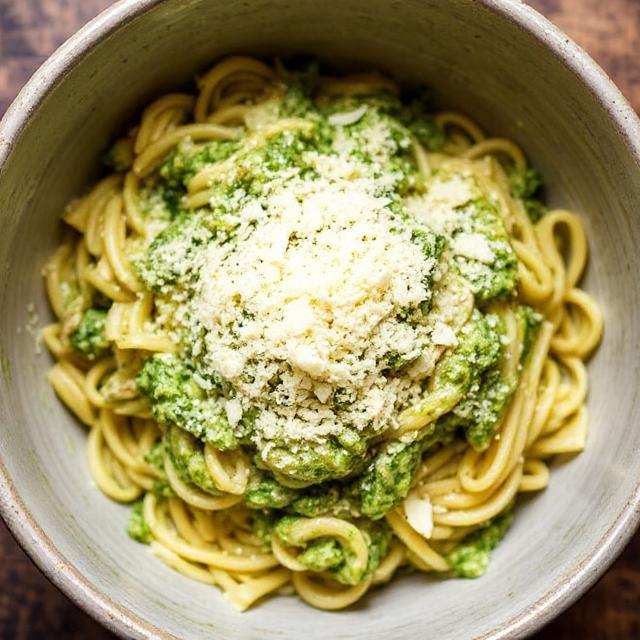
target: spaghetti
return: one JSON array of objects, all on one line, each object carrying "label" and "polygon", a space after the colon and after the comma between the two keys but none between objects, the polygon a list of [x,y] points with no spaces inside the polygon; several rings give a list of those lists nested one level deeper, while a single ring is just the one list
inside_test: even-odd
[{"label": "spaghetti", "polygon": [[[251,58],[230,57],[200,78],[198,95],[168,94],[147,107],[140,122],[109,153],[115,171],[65,210],[67,236],[46,267],[46,289],[57,321],[44,329],[44,341],[57,361],[48,378],[62,402],[89,428],[88,463],[96,484],[110,498],[127,504],[142,499],[130,529],[163,562],[195,580],[216,585],[242,611],[266,595],[291,587],[310,605],[331,610],[347,607],[403,567],[466,576],[479,575],[508,524],[515,496],[547,486],[550,456],[583,450],[587,432],[585,361],[600,341],[604,321],[596,304],[578,285],[587,260],[587,241],[580,218],[568,210],[545,211],[535,199],[536,181],[521,150],[510,139],[488,138],[467,116],[447,111],[430,116],[423,101],[403,102],[393,81],[375,74],[330,78],[273,68]],[[332,318],[323,325],[308,285],[297,280],[280,300],[286,269],[313,273],[311,260],[321,261],[335,247],[338,269],[370,287],[349,311],[388,309],[369,327],[366,316],[340,333],[335,290],[325,300]],[[232,326],[226,312],[262,288],[275,300],[273,308],[243,306]],[[342,352],[321,358],[311,338],[321,330],[339,341]],[[387,290],[400,279],[408,292],[402,308]],[[259,285],[250,291],[242,281],[225,299],[226,291],[244,272]],[[306,226],[311,215],[326,216],[314,229]],[[378,345],[369,370],[364,368],[372,345]],[[366,263],[368,252],[380,244],[375,262]],[[365,332],[360,352],[354,346],[357,331]],[[255,394],[262,370],[269,370],[259,394]],[[398,259],[386,272],[382,261]]]}]

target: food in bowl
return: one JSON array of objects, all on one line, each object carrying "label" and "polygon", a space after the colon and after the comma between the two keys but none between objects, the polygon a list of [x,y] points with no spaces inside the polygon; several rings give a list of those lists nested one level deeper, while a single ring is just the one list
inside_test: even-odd
[{"label": "food in bowl", "polygon": [[47,293],[58,321],[44,330],[45,342],[58,361],[48,376],[58,395],[89,430],[89,465],[97,485],[112,499],[134,504],[128,531],[166,563],[194,579],[219,586],[239,610],[290,584],[305,602],[325,610],[347,607],[403,567],[468,578],[484,574],[491,552],[509,528],[516,494],[544,489],[548,478],[547,457],[583,450],[587,430],[585,360],[601,340],[602,316],[592,297],[577,287],[586,261],[587,242],[579,216],[567,210],[547,211],[539,199],[540,179],[513,141],[487,137],[469,118],[456,112],[433,112],[427,92],[405,97],[391,80],[375,73],[338,77],[320,76],[316,64],[297,72],[240,56],[223,60],[199,80],[199,94],[173,93],[156,100],[144,111],[140,124],[113,145],[105,160],[114,170],[63,213],[69,234],[46,267]]}]

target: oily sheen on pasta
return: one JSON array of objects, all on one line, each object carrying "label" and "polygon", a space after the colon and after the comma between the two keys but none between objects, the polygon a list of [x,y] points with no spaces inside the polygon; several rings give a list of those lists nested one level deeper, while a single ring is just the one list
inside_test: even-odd
[{"label": "oily sheen on pasta", "polygon": [[548,458],[584,449],[587,429],[585,360],[601,340],[602,318],[596,303],[578,286],[588,253],[581,219],[568,210],[547,210],[539,200],[540,180],[513,141],[488,137],[464,114],[433,111],[426,92],[404,95],[391,80],[375,73],[327,78],[312,64],[301,72],[243,57],[229,57],[198,79],[198,94],[172,93],[153,102],[125,138],[116,141],[105,160],[113,170],[63,213],[67,236],[46,267],[46,287],[57,321],[44,329],[45,341],[57,361],[48,376],[58,396],[88,428],[89,468],[98,487],[112,499],[133,505],[127,532],[170,566],[196,580],[218,586],[234,606],[244,610],[265,595],[293,588],[305,602],[323,609],[345,608],[401,570],[436,571],[444,576],[477,577],[486,571],[490,553],[508,529],[517,494],[544,489],[549,478]]}]

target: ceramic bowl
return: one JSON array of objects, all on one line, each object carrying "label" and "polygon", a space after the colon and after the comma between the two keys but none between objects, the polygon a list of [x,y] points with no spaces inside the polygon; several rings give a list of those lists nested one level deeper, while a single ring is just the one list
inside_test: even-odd
[{"label": "ceramic bowl", "polygon": [[[48,577],[79,605],[118,635],[140,638],[278,639],[291,638],[433,638],[446,639],[522,637],[534,631],[575,601],[603,573],[633,533],[640,513],[640,410],[637,399],[640,328],[640,216],[640,122],[619,92],[588,56],[531,8],[512,0],[133,0],[116,4],[72,38],[45,63],[21,93],[0,125],[0,309],[1,380],[0,509],[13,534]],[[54,396],[44,377],[51,359],[37,349],[34,333],[50,316],[43,290],[41,268],[60,238],[59,216],[66,202],[81,191],[94,174],[101,151],[144,104],[162,92],[181,87],[220,56],[233,52],[265,55],[305,52],[341,68],[380,68],[404,82],[427,82],[443,103],[473,115],[488,131],[516,139],[546,178],[551,204],[570,206],[583,214],[592,249],[585,287],[597,297],[606,317],[605,338],[590,366],[590,433],[586,452],[572,460],[555,466],[548,489],[520,504],[514,525],[483,579],[442,581],[422,575],[408,576],[372,593],[358,606],[344,612],[317,612],[291,597],[276,597],[243,614],[235,612],[216,589],[192,582],[163,565],[124,533],[128,510],[106,499],[92,483],[86,464],[85,433]]]}]

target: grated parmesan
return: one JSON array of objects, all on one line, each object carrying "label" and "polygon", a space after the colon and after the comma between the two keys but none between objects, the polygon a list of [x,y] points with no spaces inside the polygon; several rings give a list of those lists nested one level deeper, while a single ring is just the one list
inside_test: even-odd
[{"label": "grated parmesan", "polygon": [[[354,179],[320,177],[312,181],[293,180],[274,188],[258,207],[254,200],[236,213],[240,223],[237,243],[210,243],[200,258],[198,284],[184,321],[204,330],[204,358],[210,368],[234,385],[245,408],[258,405],[262,411],[257,425],[266,439],[284,437],[292,441],[320,439],[337,432],[346,419],[359,430],[386,428],[397,405],[419,392],[411,379],[389,381],[383,372],[385,354],[399,352],[410,361],[417,358],[428,339],[429,326],[412,326],[398,318],[400,309],[423,302],[429,294],[424,283],[437,267],[410,238],[410,232],[393,229],[386,196],[377,195],[375,181],[366,178]],[[327,403],[337,389],[347,390],[350,406],[339,418]]]},{"label": "grated parmesan", "polygon": [[[411,142],[395,139],[387,122],[363,109],[331,115],[328,121],[336,125],[330,151],[307,150],[304,161],[314,172],[303,175],[296,165],[273,171],[250,193],[240,188],[227,191],[218,222],[234,232],[215,236],[197,222],[197,212],[170,246],[171,268],[181,285],[162,284],[161,291],[172,303],[158,305],[159,319],[172,325],[170,336],[179,342],[185,334],[205,390],[208,379],[223,380],[232,392],[223,407],[229,422],[242,437],[242,416],[250,410],[255,417],[251,436],[264,458],[277,442],[287,442],[292,452],[342,433],[346,425],[368,438],[396,425],[400,410],[419,401],[423,394],[424,379],[431,374],[444,350],[457,344],[456,335],[473,309],[473,295],[463,279],[448,271],[452,257],[460,254],[484,264],[493,260],[493,249],[482,235],[473,232],[463,208],[482,193],[474,177],[462,171],[435,173],[423,194],[408,197],[404,203],[411,218],[398,213],[393,198],[400,175],[392,169],[383,171],[393,153]],[[430,257],[412,235],[417,227],[453,239],[441,256]],[[420,321],[407,322],[407,309],[431,309]],[[256,115],[255,129],[274,117],[270,107]],[[213,210],[220,204],[213,195],[210,203]]]},{"label": "grated parmesan", "polygon": [[408,523],[414,530],[425,538],[430,539],[433,533],[433,508],[428,494],[422,497],[418,495],[417,491],[413,490],[408,494],[403,503],[404,512]]}]

